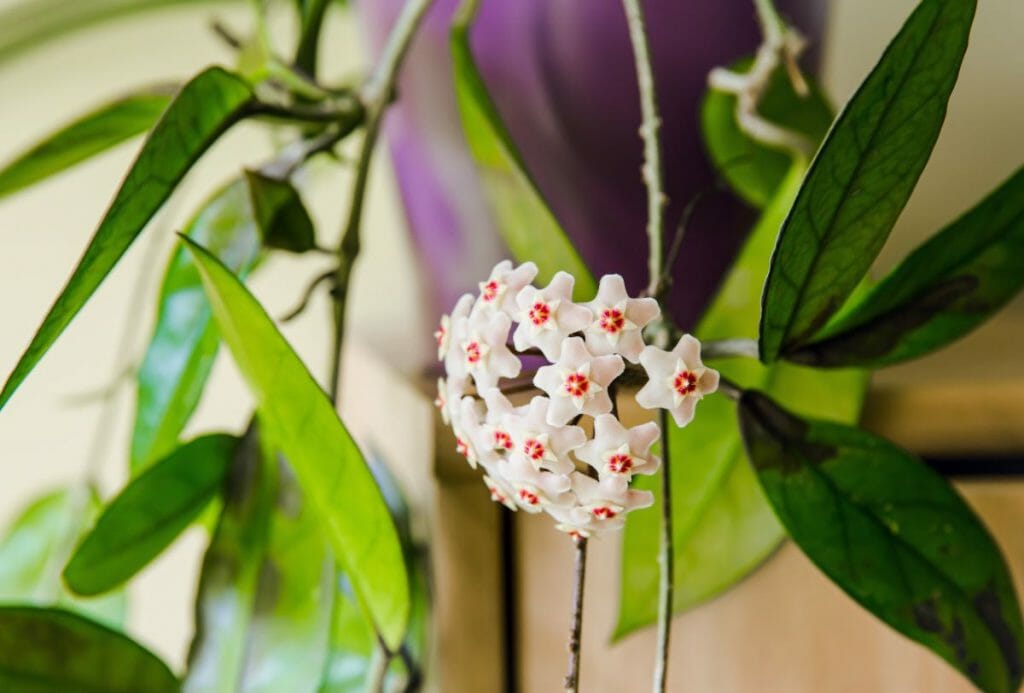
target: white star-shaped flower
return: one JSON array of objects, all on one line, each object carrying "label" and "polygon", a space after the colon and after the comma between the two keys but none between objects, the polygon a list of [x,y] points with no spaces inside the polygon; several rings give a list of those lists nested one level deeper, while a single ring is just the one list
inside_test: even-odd
[{"label": "white star-shaped flower", "polygon": [[685,426],[693,419],[697,402],[705,395],[716,391],[719,383],[719,372],[704,366],[700,358],[701,344],[695,337],[687,334],[682,337],[671,353],[648,345],[640,355],[640,362],[648,374],[649,380],[636,395],[637,404],[648,409],[663,408],[669,410],[679,427]]},{"label": "white star-shaped flower", "polygon": [[650,453],[650,448],[660,436],[660,428],[656,423],[650,422],[628,429],[624,427],[616,417],[609,413],[596,417],[594,427],[595,433],[592,439],[576,450],[575,455],[595,469],[602,479],[608,476],[622,476],[628,481],[634,473],[652,475],[660,464],[660,460]]},{"label": "white star-shaped flower", "polygon": [[476,303],[476,309],[483,311],[501,311],[513,318],[517,315],[516,297],[521,290],[532,282],[539,270],[533,262],[526,262],[514,269],[510,260],[503,260],[493,268],[488,279],[479,284],[480,293]]},{"label": "white star-shaped flower", "polygon": [[437,340],[439,357],[444,361],[446,371],[449,377],[463,377],[467,375],[468,371],[462,354],[458,348],[452,348],[452,345],[457,345],[465,339],[470,326],[469,318],[474,302],[473,296],[467,293],[459,298],[450,316],[443,316],[438,331],[434,333]]},{"label": "white star-shaped flower", "polygon": [[513,344],[520,353],[532,347],[538,347],[548,360],[554,361],[559,358],[563,340],[571,334],[581,331],[590,324],[592,317],[590,309],[572,302],[574,278],[565,272],[558,272],[547,287],[542,290],[532,286],[526,286],[518,294],[516,300],[519,309],[516,317],[519,323],[513,336]]},{"label": "white star-shaped flower", "polygon": [[538,470],[520,454],[514,452],[511,457],[501,463],[498,467],[503,477],[515,490],[513,499],[520,508],[531,513],[537,513],[552,507],[569,506],[575,502],[575,498],[571,492],[571,481],[569,476]]},{"label": "white star-shaped flower", "polygon": [[483,403],[470,397],[463,397],[452,410],[452,428],[456,441],[456,451],[464,457],[474,470],[481,460],[479,448],[477,443],[482,426],[484,414]]},{"label": "white star-shaped flower", "polygon": [[630,489],[624,477],[610,477],[599,481],[577,471],[571,478],[572,490],[577,500],[577,505],[573,508],[569,517],[572,524],[584,527],[592,531],[607,531],[619,529],[624,525],[626,513],[636,509],[648,507],[653,504],[653,493]]},{"label": "white star-shaped flower", "polygon": [[612,274],[601,277],[596,299],[584,305],[592,312],[592,321],[584,332],[587,346],[596,356],[617,353],[635,364],[644,346],[641,329],[660,315],[660,307],[654,298],[630,298],[626,292],[624,281],[620,275]]},{"label": "white star-shaped flower", "polygon": [[490,494],[492,500],[501,504],[512,511],[516,511],[518,507],[513,499],[516,492],[507,482],[499,477],[492,477],[486,474],[482,478]]},{"label": "white star-shaped flower", "polygon": [[547,421],[550,399],[538,396],[533,398],[522,415],[508,421],[516,451],[520,453],[538,469],[547,469],[555,473],[566,475],[575,470],[575,465],[569,457],[570,453],[584,444],[588,440],[585,432],[580,426],[552,426]]},{"label": "white star-shaped flower", "polygon": [[611,412],[612,403],[607,391],[608,385],[624,371],[624,364],[621,357],[615,355],[595,356],[590,353],[580,338],[572,337],[564,340],[559,360],[552,365],[541,367],[534,378],[534,384],[549,395],[550,401],[546,416],[547,423],[552,426],[562,426],[581,413],[595,416]]},{"label": "white star-shaped flower", "polygon": [[[456,360],[465,372],[472,376],[479,392],[496,386],[500,378],[513,378],[520,374],[522,363],[508,348],[506,343],[511,326],[511,319],[505,313],[495,313],[490,315],[476,315],[464,320],[466,326],[464,331],[460,331],[461,339],[451,351],[447,360]],[[449,374],[459,370],[448,367]],[[457,352],[458,356],[454,359],[450,357]]]}]

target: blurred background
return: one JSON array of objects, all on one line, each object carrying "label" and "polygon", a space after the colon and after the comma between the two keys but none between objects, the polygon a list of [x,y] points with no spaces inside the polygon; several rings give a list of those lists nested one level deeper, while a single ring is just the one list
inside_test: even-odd
[{"label": "blurred background", "polygon": [[[238,161],[258,163],[273,152],[273,143],[244,124],[231,132],[202,162],[0,416],[0,526],[6,526],[28,500],[99,465],[105,490],[112,491],[124,482],[134,394],[124,375],[142,350],[154,322],[154,299],[175,231],[210,190],[238,170]],[[428,508],[433,500],[431,407],[387,362],[421,360],[409,345],[421,345],[436,316],[422,309],[421,284],[388,156],[377,156],[365,225],[367,238],[353,286],[351,349],[346,358],[342,406],[358,438],[393,462],[414,507]],[[0,160],[5,161],[67,119],[136,85],[180,79],[211,63],[231,64],[232,52],[208,29],[212,18],[245,29],[250,15],[243,3],[205,2],[167,8],[86,29],[24,53],[0,67]],[[1024,452],[1024,302],[1019,300],[969,338],[936,356],[878,373],[867,413],[869,424],[919,452],[950,457],[1003,457]],[[1024,52],[1019,50],[1024,4],[1014,0],[986,0],[980,3],[972,41],[938,146],[878,265],[883,270],[1009,175],[1024,159],[1020,112],[1024,111]],[[135,141],[0,203],[0,372],[13,366],[89,239],[138,146]],[[177,669],[183,664],[191,632],[194,577],[206,537],[194,528],[132,585],[129,630]],[[824,86],[840,105],[865,75],[915,3],[911,0],[830,0],[825,37],[809,37],[822,47]],[[190,430],[243,429],[252,403],[235,368],[223,352]],[[309,278],[328,266],[321,258],[277,256],[249,284],[274,316],[286,313],[300,297]],[[360,71],[369,50],[365,33],[352,13],[334,13],[323,48],[329,78]],[[305,314],[283,330],[320,378],[326,372],[330,342],[327,298],[320,293]],[[348,200],[346,174],[326,167],[308,180],[306,198],[321,230],[336,235]],[[1024,489],[1010,477],[970,492],[998,499],[979,511],[1007,531],[1024,519]],[[524,647],[523,659],[537,670],[525,682],[546,680],[543,651]],[[788,552],[781,558],[801,579],[815,580],[805,560]],[[735,646],[723,638],[686,657],[716,656]],[[1012,564],[1022,565],[1024,545],[1002,542]],[[841,597],[823,587],[821,600],[807,599],[824,609]],[[841,611],[858,629],[865,616],[849,605]],[[536,574],[523,582],[528,595],[544,577]],[[1021,495],[1017,510],[1006,500],[1007,488]],[[615,547],[602,547],[600,553],[611,567]],[[26,0],[0,0],[0,9],[26,4]],[[881,643],[900,648],[899,638],[889,633]],[[835,690],[860,690],[855,677]],[[402,417],[404,436],[391,431],[397,416]],[[716,619],[703,606],[693,618]],[[606,579],[591,594],[615,587]],[[553,2],[612,2],[608,0],[549,0]]]}]

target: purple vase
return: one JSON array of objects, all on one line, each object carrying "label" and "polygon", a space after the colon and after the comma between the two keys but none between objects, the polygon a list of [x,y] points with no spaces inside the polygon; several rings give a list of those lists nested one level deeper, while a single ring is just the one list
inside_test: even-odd
[{"label": "purple vase", "polygon": [[[594,274],[621,273],[633,293],[647,286],[646,193],[640,175],[643,147],[638,135],[640,113],[633,57],[621,4],[615,0],[483,0],[471,37],[475,56],[494,100],[539,188]],[[465,146],[453,92],[447,30],[458,0],[437,0],[412,47],[399,82],[400,100],[387,116],[386,131],[409,224],[429,289],[426,309],[437,315],[447,311],[462,292],[472,291],[494,263],[506,255],[483,196],[474,166]],[[662,126],[661,135],[668,203],[666,223],[670,240],[688,200],[712,185],[713,176],[701,144],[697,114],[709,70],[753,52],[760,40],[752,0],[646,0],[645,6]],[[691,326],[711,296],[754,215],[728,194],[708,195],[690,222],[674,273],[668,309],[680,326]],[[375,50],[379,50],[404,0],[361,0],[359,9]],[[808,0],[778,2],[780,9],[812,42],[822,35],[825,3]]]}]

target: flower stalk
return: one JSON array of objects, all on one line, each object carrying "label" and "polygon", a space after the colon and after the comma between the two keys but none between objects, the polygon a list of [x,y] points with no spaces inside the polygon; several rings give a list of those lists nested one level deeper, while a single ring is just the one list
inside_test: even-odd
[{"label": "flower stalk", "polygon": [[583,607],[586,567],[587,545],[588,540],[584,537],[575,539],[575,565],[571,623],[570,632],[568,643],[569,656],[567,673],[565,679],[565,693],[575,693],[579,690]]}]

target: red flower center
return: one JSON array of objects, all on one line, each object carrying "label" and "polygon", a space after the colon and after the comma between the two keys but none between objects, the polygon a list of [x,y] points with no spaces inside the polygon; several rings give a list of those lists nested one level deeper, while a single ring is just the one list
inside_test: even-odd
[{"label": "red flower center", "polygon": [[634,465],[634,460],[629,454],[623,453],[615,453],[608,460],[607,466],[609,471],[613,473],[629,473],[632,469]]},{"label": "red flower center", "polygon": [[589,380],[587,376],[581,373],[571,373],[566,378],[564,384],[564,388],[567,394],[574,398],[579,398],[583,397],[588,393],[590,386]]},{"label": "red flower center", "polygon": [[504,504],[507,500],[504,494],[495,486],[488,486],[488,491],[489,489],[491,499],[496,502]]},{"label": "red flower center", "polygon": [[528,317],[533,325],[540,326],[546,323],[551,318],[551,310],[549,305],[545,302],[541,301],[536,301],[528,312]]},{"label": "red flower center", "polygon": [[472,364],[479,363],[482,357],[482,349],[480,343],[476,341],[473,341],[466,344],[464,348],[467,363]]},{"label": "red flower center", "polygon": [[456,448],[457,452],[467,458],[469,458],[470,454],[470,449],[468,443],[461,438],[456,438]]},{"label": "red flower center", "polygon": [[499,429],[494,431],[493,438],[495,449],[512,450],[514,446],[512,439],[509,433],[508,433]]},{"label": "red flower center", "polygon": [[538,505],[540,502],[539,496],[527,489],[523,488],[518,491],[519,498],[525,503],[532,506]]},{"label": "red flower center", "polygon": [[617,516],[617,512],[613,509],[606,506],[601,506],[593,509],[591,514],[600,519],[611,519]]},{"label": "red flower center", "polygon": [[615,334],[621,332],[625,324],[625,317],[622,311],[614,308],[610,308],[602,311],[599,317],[598,324],[600,329],[610,334]]},{"label": "red flower center", "polygon": [[698,378],[693,372],[684,370],[675,374],[673,380],[673,386],[675,391],[680,395],[687,395],[695,391],[697,387]]},{"label": "red flower center", "polygon": [[485,302],[490,302],[496,299],[499,293],[500,285],[498,281],[492,279],[484,284],[481,289],[481,299]]},{"label": "red flower center", "polygon": [[434,332],[434,336],[439,347],[442,346],[447,334],[447,332],[443,324]]},{"label": "red flower center", "polygon": [[530,459],[534,461],[538,461],[542,459],[546,453],[546,449],[543,443],[533,438],[525,440],[523,447],[524,454]]}]

